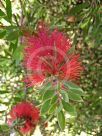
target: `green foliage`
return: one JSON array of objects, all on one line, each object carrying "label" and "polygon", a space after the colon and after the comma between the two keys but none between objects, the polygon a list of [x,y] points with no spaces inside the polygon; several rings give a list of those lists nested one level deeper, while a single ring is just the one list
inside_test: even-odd
[{"label": "green foliage", "polygon": [[50,100],[46,100],[43,104],[41,108],[41,114],[43,114],[47,113],[50,107]]},{"label": "green foliage", "polygon": [[74,106],[68,103],[63,100],[62,102],[63,106],[63,107],[70,115],[75,116],[77,115],[76,110]]},{"label": "green foliage", "polygon": [[55,90],[48,90],[44,93],[43,98],[43,100],[45,100],[53,97]]},{"label": "green foliage", "polygon": [[81,95],[84,95],[84,93],[82,89],[77,85],[73,83],[70,81],[65,81],[64,84],[66,87],[74,93]]},{"label": "green foliage", "polygon": [[[0,1],[0,39],[5,41],[3,43],[0,41],[0,89],[0,104],[7,107],[5,110],[0,109],[0,120],[4,117],[11,108],[16,103],[25,100],[23,99],[33,100],[36,104],[41,106],[41,113],[46,119],[52,115],[53,115],[52,119],[57,116],[59,127],[63,131],[65,127],[65,119],[66,121],[66,126],[68,126],[69,132],[72,135],[80,134],[82,130],[88,134],[97,135],[101,136],[102,132],[102,123],[101,119],[102,109],[102,90],[102,69],[101,71],[102,63],[102,8],[102,2],[99,0],[89,0],[85,1],[71,0],[63,0],[59,1],[57,0],[53,1],[37,0],[29,0],[25,1],[21,0],[21,2],[17,3],[17,11],[23,11],[15,13],[13,7],[16,3],[10,0],[6,0],[4,1]],[[81,88],[75,84],[69,81],[64,81],[65,89],[61,89],[58,93],[55,88],[52,88],[52,83],[45,84],[40,90],[33,89],[25,91],[23,82],[24,71],[21,66],[23,57],[23,48],[21,36],[23,35],[23,28],[26,32],[30,31],[31,34],[36,31],[37,23],[41,18],[46,22],[51,25],[51,29],[57,27],[61,30],[68,34],[71,38],[74,45],[71,49],[70,54],[72,54],[75,49],[81,54],[83,62],[84,68],[84,73],[81,79]],[[10,129],[6,124],[0,125],[0,134],[6,136],[10,136]],[[71,114],[72,118],[67,120],[65,113]],[[55,133],[58,128],[57,124],[54,133]],[[81,101],[83,97],[83,103]],[[77,108],[77,113],[75,112]],[[27,94],[28,98],[26,98]]]},{"label": "green foliage", "polygon": [[63,99],[67,102],[69,102],[69,98],[68,94],[66,90],[62,90],[61,92]]},{"label": "green foliage", "polygon": [[12,22],[12,12],[11,1],[10,0],[6,0],[6,12],[8,19],[9,22]]},{"label": "green foliage", "polygon": [[51,114],[56,110],[57,104],[55,103],[53,104],[52,104],[49,110],[49,114]]},{"label": "green foliage", "polygon": [[5,15],[5,14],[0,8],[0,17],[4,17]]},{"label": "green foliage", "polygon": [[61,111],[57,113],[57,117],[59,125],[62,131],[63,129],[64,131],[65,125],[65,117],[63,111]]},{"label": "green foliage", "polygon": [[82,102],[80,101],[82,101],[82,99],[80,95],[69,90],[68,93],[69,99],[76,101]]}]

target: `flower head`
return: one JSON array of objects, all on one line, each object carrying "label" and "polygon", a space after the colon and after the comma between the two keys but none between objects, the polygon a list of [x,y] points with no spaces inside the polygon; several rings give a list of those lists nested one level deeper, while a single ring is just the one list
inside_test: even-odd
[{"label": "flower head", "polygon": [[80,76],[80,71],[81,73],[82,69],[81,65],[79,61],[79,55],[73,54],[75,55],[68,55],[68,51],[70,50],[71,46],[70,39],[68,38],[61,32],[56,29],[51,32],[49,30],[44,24],[40,24],[40,27],[38,27],[38,31],[36,34],[25,37],[26,44],[24,60],[24,65],[27,69],[29,71],[28,76],[25,81],[31,85],[31,86],[37,84],[35,83],[40,83],[44,81],[47,77],[52,76],[56,76],[59,80],[63,80],[63,79],[67,80],[71,80],[73,81],[77,80]]},{"label": "flower head", "polygon": [[10,113],[10,118],[8,119],[8,123],[11,127],[11,125],[13,126],[14,124],[17,128],[18,129],[19,129],[21,133],[26,133],[30,132],[29,133],[33,131],[36,126],[36,125],[38,122],[40,117],[39,116],[39,111],[35,106],[28,102],[22,102],[20,103],[19,103],[13,107]]}]

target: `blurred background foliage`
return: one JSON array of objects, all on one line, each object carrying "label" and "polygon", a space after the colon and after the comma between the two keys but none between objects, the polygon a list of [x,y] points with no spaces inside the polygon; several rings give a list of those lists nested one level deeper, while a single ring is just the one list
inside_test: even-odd
[{"label": "blurred background foliage", "polygon": [[[6,122],[6,117],[11,106],[18,102],[23,100],[26,96],[24,95],[28,95],[30,100],[34,103],[38,102],[36,97],[35,99],[36,90],[32,89],[25,93],[24,84],[23,85],[24,70],[22,67],[23,52],[22,39],[23,34],[27,32],[34,33],[36,30],[37,24],[39,20],[43,20],[50,25],[51,29],[56,28],[66,33],[71,38],[73,45],[76,49],[81,55],[81,59],[83,63],[84,67],[84,72],[81,78],[80,82],[82,87],[86,94],[87,95],[83,98],[85,102],[77,104],[77,108],[78,116],[75,118],[68,118],[66,126],[65,132],[59,132],[58,125],[56,119],[52,119],[52,125],[49,121],[49,127],[45,130],[42,126],[40,130],[44,136],[67,136],[69,132],[70,136],[76,136],[82,134],[80,133],[85,132],[87,136],[102,136],[102,1],[100,0],[0,0],[0,136],[9,136],[12,131],[11,129],[7,127]],[[56,124],[55,127],[53,127],[53,124]]]}]

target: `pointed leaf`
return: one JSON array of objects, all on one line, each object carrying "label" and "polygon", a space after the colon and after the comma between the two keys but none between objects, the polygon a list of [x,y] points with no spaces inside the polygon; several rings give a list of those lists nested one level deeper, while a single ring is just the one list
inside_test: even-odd
[{"label": "pointed leaf", "polygon": [[52,85],[49,81],[46,85],[43,85],[43,86],[39,92],[40,96],[39,100],[40,99],[42,99],[45,92],[46,91],[51,89]]},{"label": "pointed leaf", "polygon": [[43,114],[47,113],[50,107],[50,100],[48,100],[44,102],[41,108],[41,114]]},{"label": "pointed leaf", "polygon": [[10,0],[6,0],[6,10],[7,16],[9,21],[11,22],[12,18],[12,12],[11,1]]},{"label": "pointed leaf", "polygon": [[69,101],[68,93],[64,90],[61,91],[61,93],[63,98],[66,102],[70,102]]},{"label": "pointed leaf", "polygon": [[59,111],[61,112],[58,112],[57,117],[59,126],[61,130],[64,130],[65,126],[65,117],[63,111]]},{"label": "pointed leaf", "polygon": [[56,103],[56,102],[58,98],[58,96],[56,94],[54,97],[53,95],[53,99],[52,97],[50,104],[51,102],[51,104]]},{"label": "pointed leaf", "polygon": [[68,103],[63,100],[62,101],[63,107],[70,115],[75,116],[77,115],[75,107]]},{"label": "pointed leaf", "polygon": [[69,89],[80,95],[84,95],[84,93],[82,89],[77,85],[73,83],[70,81],[65,81],[64,84],[67,88],[68,86],[68,90]]},{"label": "pointed leaf", "polygon": [[58,107],[57,105],[56,113],[60,112],[63,108],[62,101]]},{"label": "pointed leaf", "polygon": [[76,101],[80,101],[79,102],[83,101],[80,95],[77,94],[69,90],[68,93],[69,99]]},{"label": "pointed leaf", "polygon": [[49,114],[52,114],[55,110],[57,105],[56,104],[56,103],[52,105],[49,110]]},{"label": "pointed leaf", "polygon": [[45,91],[45,92],[43,96],[43,100],[49,99],[50,98],[54,96],[54,94],[55,90],[49,90]]}]

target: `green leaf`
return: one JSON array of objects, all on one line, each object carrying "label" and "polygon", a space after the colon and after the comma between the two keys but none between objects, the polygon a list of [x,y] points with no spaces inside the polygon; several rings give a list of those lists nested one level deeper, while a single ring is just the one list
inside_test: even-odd
[{"label": "green leaf", "polygon": [[63,108],[62,102],[60,102],[60,103],[56,110],[56,113],[60,112]]},{"label": "green leaf", "polygon": [[[6,133],[7,131],[9,134],[10,130],[10,129],[8,125],[7,124],[4,124],[0,125],[0,132],[4,132],[4,129]],[[10,136],[8,135],[10,134],[6,135],[6,136]]]},{"label": "green leaf", "polygon": [[61,112],[58,112],[57,117],[59,126],[61,130],[64,130],[65,126],[65,117],[63,111],[59,111]]},{"label": "green leaf", "polygon": [[86,30],[84,28],[88,27],[90,22],[91,18],[87,18],[89,19],[83,21],[80,25],[80,28]]},{"label": "green leaf", "polygon": [[2,94],[9,93],[11,92],[5,91],[0,91],[0,96]]},{"label": "green leaf", "polygon": [[77,115],[75,107],[68,103],[63,100],[62,101],[63,107],[70,115],[75,116]]},{"label": "green leaf", "polygon": [[15,95],[14,100],[14,101],[19,102],[23,99],[22,98],[17,96],[17,98]]},{"label": "green leaf", "polygon": [[84,95],[84,93],[82,89],[77,85],[73,83],[70,81],[64,81],[64,85],[67,87],[69,87],[67,88],[77,94],[82,95]]},{"label": "green leaf", "polygon": [[47,113],[50,107],[50,100],[46,100],[43,104],[41,108],[41,114],[43,114]]},{"label": "green leaf", "polygon": [[54,94],[55,90],[49,90],[45,91],[45,92],[43,96],[43,100],[49,99],[50,98],[54,96]]},{"label": "green leaf", "polygon": [[72,91],[69,90],[68,93],[69,99],[76,101],[82,102],[83,101],[80,95],[77,94]]},{"label": "green leaf", "polygon": [[18,46],[14,52],[13,57],[16,62],[16,65],[18,65],[23,58],[23,50],[24,46],[22,45],[19,46],[19,48]]},{"label": "green leaf", "polygon": [[11,1],[10,0],[6,0],[6,11],[8,19],[11,23],[12,20],[12,10]]},{"label": "green leaf", "polygon": [[0,8],[0,17],[1,17],[5,16],[5,14]]},{"label": "green leaf", "polygon": [[4,37],[6,34],[6,30],[0,30],[0,39],[4,38]]},{"label": "green leaf", "polygon": [[67,54],[69,55],[73,54],[75,50],[75,46],[73,46],[68,50]]},{"label": "green leaf", "polygon": [[68,93],[64,90],[61,91],[61,93],[63,98],[66,102],[70,102],[69,101]]},{"label": "green leaf", "polygon": [[82,12],[80,11],[82,10],[89,6],[89,4],[87,3],[83,3],[81,4],[80,4],[74,7],[70,10],[70,14],[72,15],[76,15],[80,13],[78,12]]},{"label": "green leaf", "polygon": [[10,45],[9,50],[12,51],[13,51],[13,54],[17,48],[18,42],[18,38],[16,41],[12,42],[10,42]]},{"label": "green leaf", "polygon": [[15,31],[10,31],[7,33],[6,40],[10,41],[17,40],[20,35],[21,35],[19,30],[13,30]]},{"label": "green leaf", "polygon": [[39,92],[39,93],[41,97],[41,100],[43,96],[45,92],[45,91],[50,90],[52,87],[52,85],[49,81],[47,84],[43,85],[43,86]]},{"label": "green leaf", "polygon": [[49,110],[49,114],[52,114],[55,110],[57,105],[56,104],[56,103],[52,105],[51,106]]},{"label": "green leaf", "polygon": [[53,95],[53,99],[52,97],[50,104],[51,102],[51,104],[56,103],[56,102],[58,98],[58,96],[56,94],[54,97]]}]

